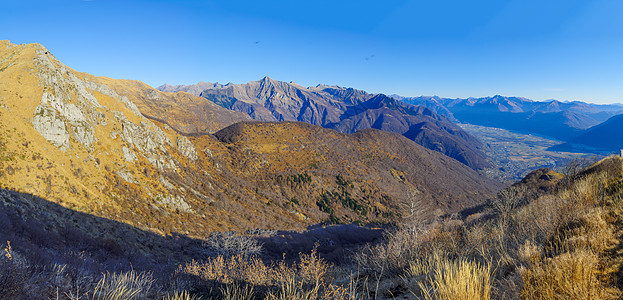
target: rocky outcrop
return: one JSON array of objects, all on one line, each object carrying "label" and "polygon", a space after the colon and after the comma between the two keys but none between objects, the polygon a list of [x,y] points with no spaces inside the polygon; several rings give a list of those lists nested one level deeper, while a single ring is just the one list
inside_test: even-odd
[{"label": "rocky outcrop", "polygon": [[[177,166],[166,146],[175,147],[166,134],[150,120],[144,117],[134,103],[126,96],[122,96],[106,85],[90,80],[78,78],[73,72],[63,65],[54,63],[48,56],[45,51],[39,51],[36,61],[39,70],[38,75],[44,88],[43,94],[40,105],[35,109],[35,115],[32,120],[33,127],[48,141],[59,148],[66,149],[70,148],[72,139],[90,152],[93,148],[93,144],[98,141],[95,136],[96,126],[105,126],[109,123],[105,111],[112,115],[116,122],[121,124],[121,136],[126,145],[122,147],[121,151],[126,161],[133,162],[137,160],[139,156],[145,157],[150,164],[159,169],[173,169]],[[102,94],[120,102],[124,111],[114,110],[102,106],[91,91]],[[184,137],[177,141],[177,146],[184,155],[196,159],[197,155],[191,142]],[[152,89],[144,91],[145,95],[151,99],[161,99],[158,91]],[[139,122],[130,121],[129,116],[135,119],[138,117]],[[127,182],[133,182],[126,176],[122,176]],[[112,138],[116,138],[116,134],[111,134]]]},{"label": "rocky outcrop", "polygon": [[[38,50],[35,62],[38,72],[38,76],[44,89],[40,104],[35,110],[32,124],[37,131],[52,144],[63,149],[70,147],[70,137],[90,151],[97,140],[94,135],[96,125],[107,126],[106,113],[99,112],[107,109],[100,104],[93,92],[101,93],[120,102],[129,113],[142,119],[144,123],[149,121],[143,117],[136,105],[125,96],[120,95],[106,85],[90,80],[80,78],[64,65],[52,61],[47,51],[41,45],[42,50]],[[162,132],[152,135],[141,136],[134,133],[139,130],[134,125],[130,125],[123,112],[117,111],[114,114],[120,122],[124,122],[124,128],[129,129],[137,129],[129,133],[127,129],[124,133],[124,137],[134,142],[142,150],[153,150],[157,144],[164,140]],[[153,126],[148,126],[154,131]],[[134,135],[134,141],[130,137]]]},{"label": "rocky outcrop", "polygon": [[169,153],[166,145],[173,146],[173,144],[164,132],[160,128],[149,121],[142,121],[139,125],[129,121],[125,116],[117,114],[116,116],[122,125],[122,139],[129,145],[133,145],[137,152],[144,156],[151,165],[161,170],[168,169],[174,169],[177,165]]},{"label": "rocky outcrop", "polygon": [[191,141],[187,138],[183,136],[179,136],[177,139],[177,146],[181,153],[190,159],[194,161],[197,160],[198,156],[194,146]]},{"label": "rocky outcrop", "polygon": [[64,66],[56,67],[45,54],[40,53],[36,60],[40,67],[38,74],[45,88],[42,96],[40,105],[35,109],[35,115],[32,120],[33,126],[49,141],[57,147],[66,148],[70,146],[68,136],[70,135],[87,149],[92,149],[95,140],[93,122],[96,118],[96,109],[101,107],[96,98],[86,90],[82,81],[68,71]]},{"label": "rocky outcrop", "polygon": [[69,146],[69,137],[70,137],[64,122],[59,118],[57,116],[57,111],[53,109],[49,109],[44,106],[38,106],[35,111],[36,111],[35,115],[32,120],[33,127],[38,132],[53,145],[62,149],[67,149]]},{"label": "rocky outcrop", "polygon": [[128,147],[123,146],[122,148],[122,152],[124,157],[126,161],[130,162],[134,162],[137,158],[133,151],[128,148]]}]

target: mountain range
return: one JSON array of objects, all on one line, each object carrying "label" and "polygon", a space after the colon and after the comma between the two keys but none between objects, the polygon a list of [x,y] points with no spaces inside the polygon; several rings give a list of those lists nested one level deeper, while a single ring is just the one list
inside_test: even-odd
[{"label": "mountain range", "polygon": [[[374,129],[363,130],[350,134],[302,122],[254,122],[249,114],[228,109],[214,103],[209,99],[182,92],[174,93],[161,92],[141,82],[98,77],[71,69],[58,60],[41,44],[14,45],[8,41],[0,41],[0,132],[0,188],[9,192],[1,203],[6,210],[12,210],[12,195],[19,194],[27,203],[31,196],[83,214],[111,220],[157,235],[179,234],[202,239],[211,231],[245,230],[257,228],[300,229],[323,222],[344,223],[384,223],[398,221],[405,213],[405,203],[417,203],[427,217],[452,212],[483,201],[495,194],[500,184],[481,175],[454,159],[423,147],[402,135]],[[340,122],[341,111],[373,99],[356,90],[323,87],[341,99],[352,99],[340,106],[333,102],[306,102],[309,108],[300,108],[312,119]],[[406,114],[420,114],[436,123],[437,117],[429,110],[400,104]],[[117,234],[113,229],[90,232],[85,228],[85,234],[114,238]],[[274,94],[271,100],[275,108],[289,100]],[[267,118],[277,116],[254,105],[247,105]],[[391,106],[390,100],[378,98],[368,104],[381,103]],[[264,86],[279,84],[264,81]],[[284,109],[282,116],[292,116]]]},{"label": "mountain range", "polygon": [[449,119],[425,107],[407,104],[381,94],[375,95],[351,88],[335,86],[319,85],[315,87],[303,87],[295,83],[278,81],[265,76],[262,80],[241,84],[200,83],[188,86],[176,86],[164,85],[157,88],[166,92],[187,92],[207,99],[225,108],[245,113],[253,119],[263,121],[298,121],[333,129],[346,133],[353,133],[359,130],[372,128],[401,134],[425,147],[442,153],[456,159],[474,169],[483,169],[489,165],[482,149],[483,145],[475,138],[464,131]]},{"label": "mountain range", "polygon": [[576,101],[572,102],[562,102],[554,100],[548,101],[534,101],[519,97],[508,97],[497,95],[492,97],[457,99],[424,96],[420,97],[403,97],[396,95],[391,96],[407,103],[424,106],[455,121],[472,124],[506,129],[518,132],[541,135],[563,141],[570,141],[583,133],[589,128],[597,125],[616,115],[623,113],[623,105],[619,104],[600,105]]}]

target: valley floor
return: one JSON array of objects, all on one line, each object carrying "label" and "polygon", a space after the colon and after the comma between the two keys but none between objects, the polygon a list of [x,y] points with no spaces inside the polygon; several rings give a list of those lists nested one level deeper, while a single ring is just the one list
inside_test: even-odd
[{"label": "valley floor", "polygon": [[551,147],[562,144],[563,142],[534,135],[517,133],[504,129],[468,124],[459,124],[465,131],[479,139],[485,146],[485,152],[491,161],[493,166],[484,170],[485,175],[491,178],[507,183],[512,183],[520,180],[533,170],[541,168],[550,168],[554,170],[561,171],[571,160],[579,158],[588,158],[596,160],[600,157],[590,153],[575,153],[551,151],[547,150]]}]

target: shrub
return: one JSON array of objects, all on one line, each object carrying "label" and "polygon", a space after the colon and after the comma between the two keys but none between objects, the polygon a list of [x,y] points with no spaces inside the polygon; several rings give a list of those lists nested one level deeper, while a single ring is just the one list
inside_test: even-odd
[{"label": "shrub", "polygon": [[239,255],[246,256],[244,257],[261,254],[262,249],[262,245],[255,237],[249,236],[237,235],[232,232],[220,233],[222,232],[216,232],[211,234],[207,240],[203,242],[203,246],[217,255],[228,257],[231,257]]},{"label": "shrub", "polygon": [[270,283],[272,278],[271,269],[267,266],[257,257],[246,258],[242,255],[238,255],[227,258],[220,255],[215,258],[210,258],[204,262],[192,261],[181,267],[178,272],[185,274],[193,275],[198,277],[202,280],[208,282],[216,282],[222,284],[231,284],[238,281],[247,282],[256,285],[265,285]]},{"label": "shrub", "polygon": [[26,291],[25,283],[29,276],[28,270],[29,266],[26,260],[12,249],[10,242],[7,242],[7,246],[5,246],[3,250],[0,251],[0,296],[7,299],[18,298],[24,295]]},{"label": "shrub", "polygon": [[[258,257],[247,257],[239,255],[228,258],[221,256],[211,258],[204,262],[193,261],[178,269],[178,273],[194,276],[200,279],[204,285],[199,288],[206,291],[219,290],[222,296],[232,300],[227,295],[237,295],[246,299],[244,295],[258,294],[265,293],[267,297],[271,297],[275,299],[301,299],[296,295],[313,295],[317,296],[322,293],[328,293],[330,285],[326,281],[328,271],[331,266],[323,260],[319,258],[315,249],[309,254],[300,254],[298,263],[290,265],[283,260],[276,264],[266,265]],[[263,287],[263,289],[256,289],[252,287]]]}]

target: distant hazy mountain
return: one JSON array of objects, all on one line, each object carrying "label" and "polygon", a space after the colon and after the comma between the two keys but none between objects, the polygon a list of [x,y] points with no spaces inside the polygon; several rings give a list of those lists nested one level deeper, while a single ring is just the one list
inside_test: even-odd
[{"label": "distant hazy mountain", "polygon": [[425,106],[436,112],[465,123],[501,128],[527,133],[543,135],[566,141],[578,136],[586,129],[596,125],[615,115],[623,113],[623,105],[616,104],[606,105],[591,104],[577,101],[571,102],[562,102],[554,100],[548,101],[534,101],[519,97],[508,97],[497,95],[492,97],[456,99],[433,97],[398,97],[402,102]]},{"label": "distant hazy mountain", "polygon": [[348,134],[364,129],[373,128],[402,134],[407,137],[430,149],[438,151],[456,159],[475,169],[487,167],[486,155],[481,150],[482,144],[453,123],[450,119],[440,115],[431,110],[397,101],[384,95],[373,95],[360,90],[336,86],[320,85],[313,87],[303,87],[297,84],[277,81],[265,76],[262,80],[241,84],[222,84],[201,83],[191,86],[176,86],[164,85],[157,88],[162,91],[186,91],[205,98],[226,108],[246,113],[254,119],[264,121],[299,121],[334,129]]},{"label": "distant hazy mountain", "polygon": [[189,93],[198,96],[205,89],[218,86],[222,87],[223,85],[217,83],[213,84],[214,83],[199,82],[198,84],[192,85],[176,85],[172,86],[165,84],[157,88],[164,92],[176,92],[181,91]]},{"label": "distant hazy mountain", "polygon": [[564,150],[569,151],[578,150],[602,152],[615,152],[623,148],[623,115],[617,115],[604,122],[588,129],[568,143],[552,148],[554,150]]},{"label": "distant hazy mountain", "polygon": [[449,109],[444,106],[443,99],[437,96],[431,96],[409,97],[403,97],[395,94],[390,97],[406,103],[414,105],[421,105],[430,109],[436,113],[445,116],[454,121],[457,121],[453,114]]}]

